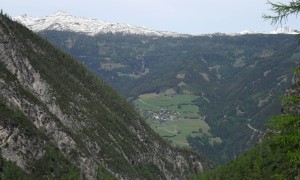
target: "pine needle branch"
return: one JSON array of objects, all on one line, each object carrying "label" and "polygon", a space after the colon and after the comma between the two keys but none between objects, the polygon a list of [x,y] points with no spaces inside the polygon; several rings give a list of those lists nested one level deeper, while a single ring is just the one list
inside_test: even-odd
[{"label": "pine needle branch", "polygon": [[300,0],[296,0],[298,1],[292,1],[287,4],[279,3],[275,3],[268,1],[268,5],[269,3],[272,7],[270,10],[274,12],[277,15],[269,15],[263,14],[263,18],[267,20],[271,20],[271,24],[274,24],[272,25],[279,23],[281,24],[283,21],[286,22],[288,18],[288,16],[292,15],[296,15],[297,16],[300,10]]}]

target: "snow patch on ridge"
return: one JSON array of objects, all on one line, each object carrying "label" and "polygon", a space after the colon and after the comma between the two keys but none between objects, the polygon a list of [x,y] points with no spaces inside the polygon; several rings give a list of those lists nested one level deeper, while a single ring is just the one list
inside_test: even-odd
[{"label": "snow patch on ridge", "polygon": [[177,37],[188,36],[186,35],[172,32],[151,30],[143,27],[127,24],[114,23],[110,22],[93,19],[88,19],[83,17],[79,17],[73,16],[65,12],[60,11],[48,16],[42,17],[40,18],[36,17],[32,17],[25,14],[25,15],[18,16],[12,19],[24,25],[30,29],[35,32],[41,32],[39,31],[49,30],[66,31],[82,33],[87,35],[94,36],[98,34],[111,33],[133,34],[137,35],[156,36],[172,36]]},{"label": "snow patch on ridge", "polygon": [[237,33],[232,33],[235,34],[239,35],[250,34],[300,34],[300,32],[291,28],[287,27],[279,27],[281,28],[276,28],[276,30],[269,32],[257,32],[249,30],[247,30]]}]

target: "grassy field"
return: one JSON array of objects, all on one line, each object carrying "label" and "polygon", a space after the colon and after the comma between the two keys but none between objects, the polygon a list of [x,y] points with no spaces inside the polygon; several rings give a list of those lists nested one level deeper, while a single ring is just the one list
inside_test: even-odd
[{"label": "grassy field", "polygon": [[203,117],[198,113],[199,111],[198,106],[194,105],[193,101],[200,97],[193,95],[168,95],[151,93],[142,95],[138,99],[134,101],[135,106],[141,113],[145,118],[148,124],[161,136],[170,141],[172,145],[177,146],[183,146],[188,147],[189,145],[187,141],[187,136],[201,136],[205,134],[209,136],[212,142],[221,142],[220,138],[213,137],[209,132],[210,127],[208,125],[203,119]]}]

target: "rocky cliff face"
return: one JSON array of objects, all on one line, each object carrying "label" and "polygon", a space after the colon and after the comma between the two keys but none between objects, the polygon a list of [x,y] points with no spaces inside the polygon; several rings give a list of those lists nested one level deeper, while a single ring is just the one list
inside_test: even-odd
[{"label": "rocky cliff face", "polygon": [[[186,178],[189,173],[210,169],[210,165],[196,154],[188,151],[175,149],[171,147],[163,141],[143,122],[139,116],[127,102],[73,59],[68,55],[61,52],[22,26],[1,15],[0,20],[0,95],[2,106],[0,117],[0,142],[1,154],[6,160],[13,161],[29,175],[38,169],[37,163],[47,155],[53,147],[58,150],[58,156],[62,156],[75,170],[88,179],[96,179],[108,174],[119,179],[147,178],[170,179]],[[44,176],[58,177],[55,171]],[[7,112],[11,112],[8,117]]]},{"label": "rocky cliff face", "polygon": [[299,64],[296,70],[293,78],[293,85],[289,88],[286,91],[286,99],[284,99],[283,104],[283,112],[284,114],[299,115],[300,113],[300,92],[300,65]]}]

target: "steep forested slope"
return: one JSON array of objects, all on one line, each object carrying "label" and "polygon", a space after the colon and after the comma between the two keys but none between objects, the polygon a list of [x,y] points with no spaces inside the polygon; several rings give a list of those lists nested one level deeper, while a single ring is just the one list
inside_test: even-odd
[{"label": "steep forested slope", "polygon": [[196,150],[203,152],[214,161],[224,162],[234,158],[242,152],[255,144],[266,128],[264,125],[269,116],[280,113],[280,102],[279,97],[291,83],[292,75],[292,70],[299,61],[300,54],[294,35],[277,34],[273,35],[269,34],[229,35],[219,34],[184,37],[155,37],[132,35],[114,34],[110,33],[93,36],[88,36],[76,33],[55,31],[45,31],[40,33],[54,44],[73,55],[86,66],[110,84],[120,93],[130,100],[135,100],[141,95],[149,93],[164,94],[165,91],[170,89],[178,95],[192,94],[199,97],[191,105],[199,107],[199,115],[204,118],[210,127],[210,135],[221,138],[222,143],[212,144],[210,139],[205,136],[194,136],[188,137],[189,144]]},{"label": "steep forested slope", "polygon": [[[57,179],[64,178],[78,179],[82,178],[93,179],[101,178],[105,179],[109,178],[130,179],[140,178],[144,179],[148,178],[163,179],[185,178],[189,173],[210,169],[210,165],[196,154],[189,151],[172,148],[150,129],[141,119],[137,112],[121,97],[108,86],[91,73],[81,64],[67,54],[62,52],[21,25],[10,20],[7,16],[0,15],[0,123],[1,173],[2,177],[21,176],[26,176],[30,179],[45,177]],[[12,175],[12,171],[20,172]]]},{"label": "steep forested slope", "polygon": [[194,176],[195,179],[300,179],[300,128],[300,81],[299,66],[296,71],[293,84],[287,91],[286,95],[283,99],[283,111],[282,115],[274,116],[269,124],[270,129],[264,134],[264,138],[256,146],[225,166],[218,168],[214,171],[201,176]]}]

